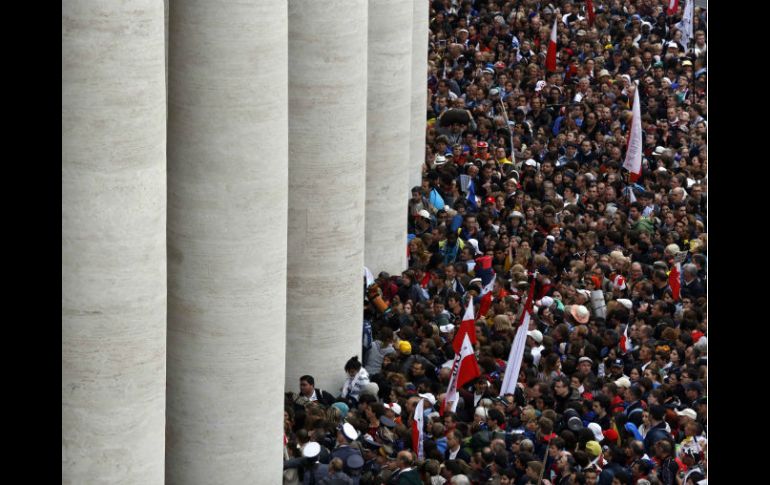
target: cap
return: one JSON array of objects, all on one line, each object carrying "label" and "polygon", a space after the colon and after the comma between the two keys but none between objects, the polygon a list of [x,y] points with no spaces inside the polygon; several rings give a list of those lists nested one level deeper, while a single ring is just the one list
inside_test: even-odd
[{"label": "cap", "polygon": [[356,453],[348,456],[345,464],[348,469],[355,470],[361,469],[364,465],[364,460],[361,454]]},{"label": "cap", "polygon": [[311,441],[304,446],[303,451],[303,455],[305,458],[309,458],[313,459],[319,456],[321,452],[321,447],[319,443]]},{"label": "cap", "polygon": [[448,325],[440,326],[439,329],[441,333],[450,333],[454,330],[455,326],[452,324],[446,324]]},{"label": "cap", "polygon": [[379,419],[380,423],[384,426],[388,427],[389,428],[393,428],[396,426],[396,422],[384,415],[381,415]]},{"label": "cap", "polygon": [[477,144],[477,148],[488,148],[488,146],[487,142],[481,141],[480,140]]},{"label": "cap", "polygon": [[599,71],[598,76],[599,78],[607,76],[608,77],[611,75],[607,69],[603,69]]},{"label": "cap", "polygon": [[598,442],[602,441],[604,437],[602,433],[602,429],[600,424],[593,422],[587,425],[587,428],[593,433],[596,440]]},{"label": "cap", "polygon": [[602,431],[604,438],[614,443],[617,443],[619,436],[618,432],[613,429],[609,429]]},{"label": "cap", "polygon": [[599,442],[595,441],[591,440],[593,441],[588,441],[586,444],[586,450],[592,457],[596,457],[600,455],[602,450],[600,445]]},{"label": "cap", "polygon": [[633,305],[633,303],[631,300],[627,299],[618,299],[617,302],[624,306],[627,310],[631,310]]},{"label": "cap", "polygon": [[676,414],[680,416],[685,416],[693,420],[697,420],[697,414],[693,409],[687,408],[681,411],[676,410]]},{"label": "cap", "polygon": [[418,215],[426,219],[430,219],[430,213],[425,209],[423,209],[418,212]]},{"label": "cap", "polygon": [[525,219],[524,215],[520,212],[515,210],[509,215],[509,218],[518,218]]},{"label": "cap", "polygon": [[411,354],[411,346],[410,342],[405,340],[401,340],[398,345],[398,349],[401,353],[406,354]]},{"label": "cap", "polygon": [[552,298],[548,296],[544,296],[541,300],[537,301],[536,304],[541,307],[545,307],[547,308],[553,305],[554,301],[553,298]]},{"label": "cap", "polygon": [[611,360],[611,366],[622,367],[624,366],[624,362],[623,359],[618,358]]},{"label": "cap", "polygon": [[500,90],[496,88],[494,88],[489,90],[489,95],[492,96],[496,96],[500,94]]},{"label": "cap", "polygon": [[418,396],[428,400],[431,404],[431,406],[435,405],[436,401],[436,400],[435,396],[431,393],[426,393],[424,394],[418,394]]},{"label": "cap", "polygon": [[627,388],[631,388],[631,383],[629,378],[625,376],[622,377],[614,381],[615,385],[619,387]]},{"label": "cap", "polygon": [[352,424],[345,422],[341,427],[341,431],[346,438],[352,441],[357,439],[359,436],[358,432]]},{"label": "cap", "polygon": [[593,360],[589,357],[585,356],[581,357],[580,357],[578,361],[578,364],[585,362],[589,362],[589,363],[593,364]]},{"label": "cap", "polygon": [[384,406],[387,409],[391,409],[396,415],[400,415],[401,413],[401,408],[399,404],[397,403],[385,403]]},{"label": "cap", "polygon": [[445,156],[438,154],[435,157],[434,161],[434,165],[443,165],[447,161]]},{"label": "cap", "polygon": [[572,305],[571,310],[570,308],[570,313],[575,320],[579,323],[583,324],[587,323],[590,317],[590,313],[586,307],[582,305]]},{"label": "cap", "polygon": [[543,335],[540,331],[536,330],[532,330],[527,332],[527,336],[532,337],[538,344],[543,342],[542,341],[543,339]]}]

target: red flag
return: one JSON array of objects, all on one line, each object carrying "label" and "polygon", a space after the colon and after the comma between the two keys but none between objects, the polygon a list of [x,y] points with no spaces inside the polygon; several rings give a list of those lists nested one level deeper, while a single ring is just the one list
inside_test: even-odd
[{"label": "red flag", "polygon": [[633,184],[640,177],[642,169],[641,167],[642,159],[642,132],[641,123],[640,104],[638,90],[638,85],[634,90],[634,95],[632,111],[632,118],[629,132],[625,159],[623,165],[630,173],[630,180]]},{"label": "red flag", "polygon": [[679,0],[668,0],[667,16],[668,15],[675,15],[678,10]]},{"label": "red flag", "polygon": [[412,423],[412,444],[413,450],[418,454],[418,459],[422,460],[424,458],[423,439],[424,417],[423,413],[424,409],[424,400],[420,398],[420,400],[415,408]]},{"label": "red flag", "polygon": [[624,334],[621,336],[619,344],[620,349],[623,354],[626,354],[630,351],[631,343],[628,337],[628,328],[630,324],[627,324],[624,330]]},{"label": "red flag", "polygon": [[678,301],[680,298],[680,278],[681,272],[680,263],[676,262],[672,268],[669,274],[669,286],[671,287],[674,301]]},{"label": "red flag", "polygon": [[459,353],[463,343],[463,339],[464,335],[468,335],[472,344],[477,343],[475,328],[475,316],[473,306],[473,299],[469,297],[469,301],[462,321],[453,341],[453,348],[455,353]]},{"label": "red flag", "polygon": [[465,384],[481,375],[480,369],[474,353],[473,347],[467,335],[463,337],[463,342],[460,350],[455,356],[449,383],[445,397],[441,404],[439,413],[442,417],[447,409],[451,412],[455,412],[459,396],[457,389]]},{"label": "red flag", "polygon": [[595,19],[595,11],[592,0],[586,0],[586,11],[588,19],[588,24],[589,26],[593,26]]},{"label": "red flag", "polygon": [[557,38],[557,26],[558,18],[554,18],[554,22],[553,27],[551,32],[550,41],[548,47],[546,59],[546,67],[547,71],[554,72],[556,71],[556,60]]},{"label": "red flag", "polygon": [[479,314],[479,318],[485,318],[486,314],[491,306],[494,298],[493,292],[496,279],[496,276],[493,276],[489,283],[482,289],[481,296]]}]

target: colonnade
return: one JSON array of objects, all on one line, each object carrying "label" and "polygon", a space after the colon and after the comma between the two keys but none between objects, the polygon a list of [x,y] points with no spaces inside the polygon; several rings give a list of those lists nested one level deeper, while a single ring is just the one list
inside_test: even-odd
[{"label": "colonnade", "polygon": [[62,3],[62,483],[278,483],[281,472],[284,390],[297,391],[299,375],[314,374],[318,386],[335,393],[342,384],[344,361],[361,351],[363,266],[396,274],[406,268],[406,207],[410,187],[419,181],[424,154],[428,21],[428,2],[404,0],[169,1],[165,26],[163,1],[153,0],[112,2],[73,0]]}]

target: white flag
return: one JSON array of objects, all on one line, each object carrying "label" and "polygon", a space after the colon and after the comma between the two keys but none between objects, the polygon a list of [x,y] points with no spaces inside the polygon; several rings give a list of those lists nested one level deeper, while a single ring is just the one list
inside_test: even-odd
[{"label": "white flag", "polygon": [[526,345],[526,341],[530,318],[530,313],[526,309],[524,316],[512,343],[500,392],[500,396],[507,394],[514,394],[517,385],[519,373]]},{"label": "white flag", "polygon": [[689,50],[689,42],[693,35],[693,13],[694,9],[693,4],[693,0],[687,0],[682,20],[676,24],[676,28],[682,32],[682,37],[681,41],[684,46],[685,51]]},{"label": "white flag", "polygon": [[418,456],[418,460],[424,459],[423,435],[424,423],[424,400],[420,398],[420,400],[415,408],[412,424],[412,440],[413,450],[417,452]]},{"label": "white flag", "polygon": [[641,174],[642,158],[642,133],[639,94],[638,95],[639,88],[637,84],[634,92],[634,96],[632,110],[632,118],[626,154],[623,166],[631,173],[630,182],[635,182]]}]

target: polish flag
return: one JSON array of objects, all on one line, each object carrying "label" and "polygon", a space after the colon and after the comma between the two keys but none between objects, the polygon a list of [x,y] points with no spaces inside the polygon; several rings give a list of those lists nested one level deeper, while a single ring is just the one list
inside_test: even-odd
[{"label": "polish flag", "polygon": [[413,449],[418,455],[418,460],[424,459],[423,439],[424,419],[424,400],[420,398],[420,400],[415,408],[412,423],[412,445]]},{"label": "polish flag", "polygon": [[546,59],[546,67],[547,71],[554,72],[556,71],[556,60],[557,38],[557,19],[555,16],[554,21],[551,33],[550,40],[548,47]]},{"label": "polish flag", "polygon": [[671,287],[674,301],[679,301],[680,297],[680,293],[681,285],[680,281],[681,273],[681,264],[678,262],[673,265],[673,266],[669,274],[669,286]]},{"label": "polish flag", "polygon": [[640,104],[638,90],[638,84],[634,90],[631,126],[629,132],[626,154],[623,165],[630,173],[630,180],[633,184],[640,177],[642,169],[641,167],[642,157],[642,132],[641,123]]},{"label": "polish flag", "polygon": [[620,349],[623,354],[627,354],[629,352],[631,345],[630,339],[628,337],[628,328],[630,324],[627,324],[624,331],[624,334],[621,336],[619,344]]},{"label": "polish flag", "polygon": [[525,309],[523,318],[512,343],[500,392],[500,396],[507,394],[514,394],[516,389],[517,383],[526,345],[526,341],[530,319],[530,313],[528,309]]},{"label": "polish flag", "polygon": [[668,15],[675,15],[678,10],[679,0],[668,0],[667,16]]},{"label": "polish flag", "polygon": [[462,321],[453,341],[453,348],[456,354],[459,353],[463,344],[463,339],[466,334],[469,338],[471,343],[474,344],[477,342],[475,327],[475,315],[473,305],[473,299],[469,298],[468,304]]},{"label": "polish flag", "polygon": [[588,24],[589,26],[593,26],[595,19],[595,11],[592,0],[586,0],[586,11],[588,19]]},{"label": "polish flag", "polygon": [[493,277],[482,289],[481,296],[479,314],[479,318],[484,318],[489,310],[492,304],[494,297],[493,293],[496,277]]},{"label": "polish flag", "polygon": [[467,335],[464,335],[463,342],[460,352],[455,355],[447,391],[441,405],[439,413],[442,417],[447,409],[451,412],[455,412],[459,399],[458,388],[481,375],[480,369],[477,360],[475,356],[473,347]]}]

